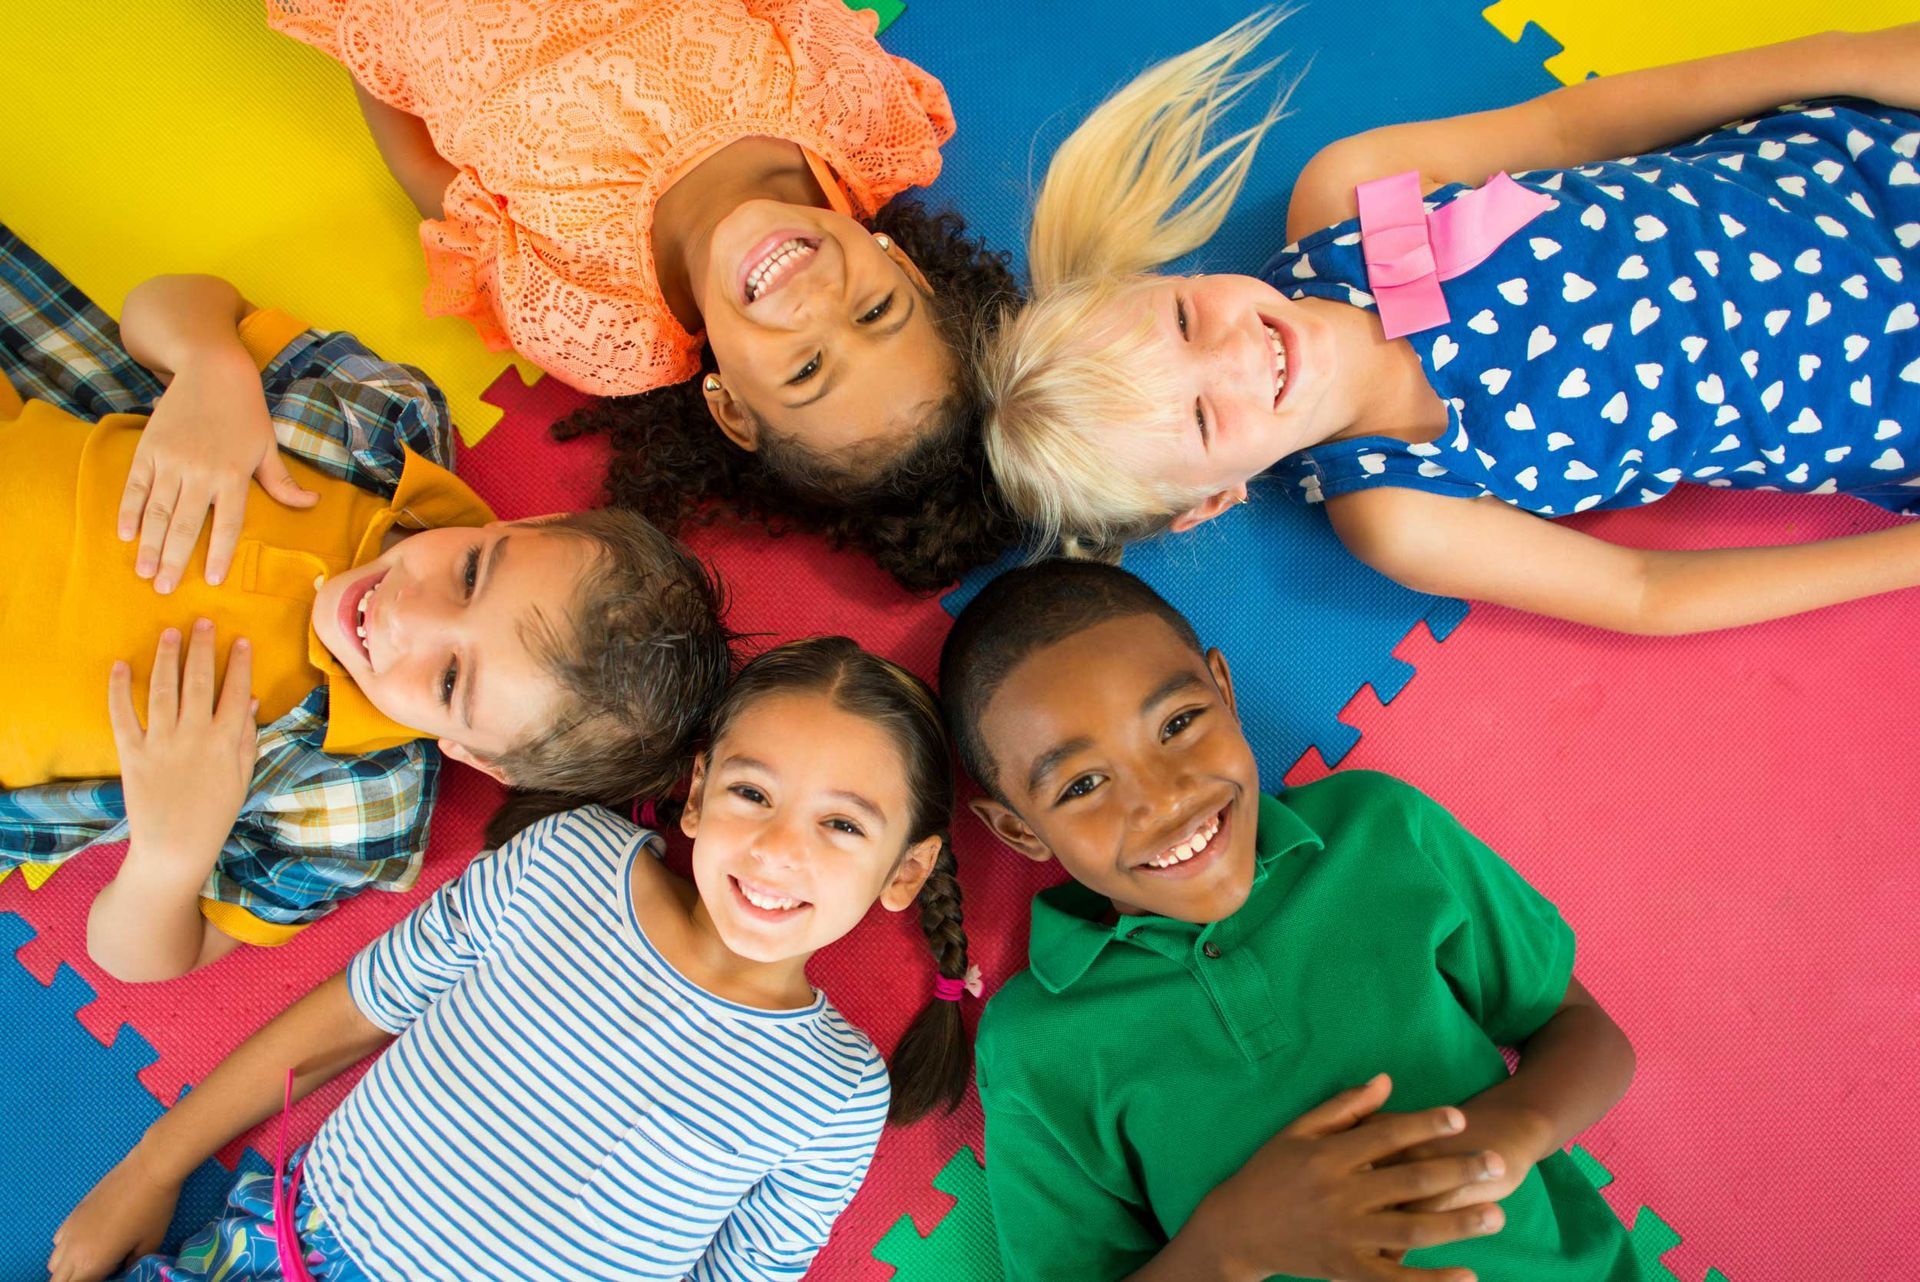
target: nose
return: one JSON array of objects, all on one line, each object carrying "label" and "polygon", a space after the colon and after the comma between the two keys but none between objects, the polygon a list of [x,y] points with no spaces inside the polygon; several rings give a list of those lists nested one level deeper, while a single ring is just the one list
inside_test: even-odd
[{"label": "nose", "polygon": [[1211,324],[1203,336],[1203,350],[1206,356],[1210,381],[1220,389],[1252,393],[1263,391],[1270,400],[1272,357],[1264,326],[1256,317],[1249,317],[1250,324]]},{"label": "nose", "polygon": [[459,603],[451,591],[438,589],[417,581],[398,583],[380,621],[389,652],[397,661],[415,650],[424,648],[443,649],[459,616]]},{"label": "nose", "polygon": [[796,867],[801,861],[802,838],[796,821],[776,812],[755,832],[750,847],[750,853],[755,862],[771,869],[784,869]]},{"label": "nose", "polygon": [[1129,815],[1130,824],[1137,833],[1150,837],[1161,834],[1184,817],[1197,790],[1197,781],[1183,763],[1161,761],[1138,771],[1135,799]]}]

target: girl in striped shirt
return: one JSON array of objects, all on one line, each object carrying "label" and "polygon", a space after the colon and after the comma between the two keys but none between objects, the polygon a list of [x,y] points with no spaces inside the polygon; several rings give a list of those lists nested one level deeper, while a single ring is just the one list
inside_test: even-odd
[{"label": "girl in striped shirt", "polygon": [[[350,963],[239,1047],[105,1176],[56,1233],[50,1278],[76,1282],[130,1267],[132,1279],[626,1279],[723,1282],[800,1277],[862,1179],[883,1125],[958,1102],[972,1062],[955,1001],[971,979],[948,829],[954,785],[936,700],[920,680],[844,638],[821,638],[773,649],[745,666],[718,712],[680,823],[693,842],[691,883],[661,865],[659,837],[597,807],[546,817],[473,864]],[[941,978],[888,1070],[871,1042],[807,983],[807,959],[852,929],[876,901],[892,912],[916,903]],[[169,1260],[155,1255],[186,1173],[275,1110],[285,1090],[303,1095],[382,1047],[384,1051],[294,1164],[291,1177],[243,1176],[225,1213]]]}]

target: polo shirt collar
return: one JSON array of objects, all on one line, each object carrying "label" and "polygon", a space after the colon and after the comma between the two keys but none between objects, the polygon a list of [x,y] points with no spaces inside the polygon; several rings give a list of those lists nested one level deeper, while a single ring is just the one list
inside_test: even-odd
[{"label": "polo shirt collar", "polygon": [[[379,557],[384,536],[395,527],[414,529],[483,526],[494,519],[491,509],[450,471],[405,448],[402,474],[390,504],[371,521],[357,546],[352,565],[357,568]],[[420,733],[393,720],[378,709],[309,627],[309,660],[327,679],[329,707],[323,750],[329,754],[361,755],[421,739]]]},{"label": "polo shirt collar", "polygon": [[[1077,882],[1068,882],[1039,893],[1032,902],[1029,966],[1038,981],[1050,992],[1060,993],[1081,979],[1104,950],[1145,921],[1167,922],[1164,918],[1122,916],[1113,924],[1103,920],[1111,911],[1111,901]],[[1285,883],[1274,888],[1283,892],[1303,868],[1303,860],[1284,861],[1295,850],[1305,854],[1325,847],[1319,834],[1281,800],[1263,793],[1259,798],[1256,838],[1256,865],[1247,905],[1278,874]],[[1172,928],[1191,930],[1196,937],[1218,924],[1168,923]]]}]

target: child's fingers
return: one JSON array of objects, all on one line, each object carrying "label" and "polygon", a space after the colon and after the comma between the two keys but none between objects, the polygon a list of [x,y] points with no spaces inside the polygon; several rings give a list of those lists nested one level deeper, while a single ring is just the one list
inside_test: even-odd
[{"label": "child's fingers", "polygon": [[[1498,1179],[1505,1173],[1505,1161],[1499,1154],[1490,1150],[1477,1153],[1427,1159],[1378,1168],[1356,1177],[1366,1189],[1366,1205],[1370,1209],[1412,1204]],[[1449,1209],[1440,1205],[1413,1205],[1407,1209]]]},{"label": "child's fingers", "polygon": [[1281,1134],[1301,1138],[1320,1138],[1349,1129],[1384,1105],[1391,1092],[1391,1081],[1386,1074],[1380,1074],[1362,1085],[1338,1093],[1297,1118],[1282,1130]]},{"label": "child's fingers", "polygon": [[155,473],[142,515],[135,569],[138,577],[151,579],[158,570],[162,548],[179,501],[180,482],[177,475]]},{"label": "child's fingers", "polygon": [[1329,1149],[1337,1149],[1342,1158],[1356,1167],[1380,1163],[1415,1145],[1458,1133],[1466,1127],[1466,1117],[1456,1108],[1444,1107],[1406,1114],[1383,1114],[1370,1117],[1346,1132],[1332,1136],[1326,1142]]},{"label": "child's fingers", "polygon": [[212,718],[216,711],[214,696],[215,658],[215,641],[213,625],[209,619],[199,619],[193,626],[187,648],[182,681],[181,706],[185,712],[198,717]]},{"label": "child's fingers", "polygon": [[177,629],[169,628],[164,630],[157,645],[154,666],[150,674],[147,725],[152,733],[172,728],[178,718],[178,704],[181,636]]},{"label": "child's fingers", "polygon": [[166,528],[155,585],[156,589],[163,593],[171,592],[180,582],[207,518],[209,507],[213,500],[212,490],[204,482],[189,478],[182,483],[171,519]]},{"label": "child's fingers", "polygon": [[[240,477],[221,484],[213,494],[213,518],[204,570],[206,582],[216,586],[223,581],[231,566],[234,553],[241,536],[249,485],[248,478]],[[190,556],[192,545],[188,544],[187,551]]]},{"label": "child's fingers", "polygon": [[131,665],[119,660],[112,667],[109,678],[108,709],[113,738],[123,760],[142,741],[143,729],[135,708],[131,691]]},{"label": "child's fingers", "polygon": [[284,505],[297,508],[312,507],[319,499],[319,495],[302,487],[293,477],[275,448],[267,453],[254,473],[255,477],[270,496]]},{"label": "child's fingers", "polygon": [[230,647],[227,666],[215,715],[217,719],[236,726],[243,722],[251,725],[252,698],[251,689],[251,643],[245,638],[237,638]]},{"label": "child's fingers", "polygon": [[[1394,1212],[1371,1217],[1368,1237],[1374,1245],[1384,1249],[1402,1251],[1445,1244],[1497,1233],[1504,1225],[1504,1213],[1497,1204],[1486,1204],[1442,1212]],[[1428,1273],[1416,1272],[1414,1276],[1430,1282]]]},{"label": "child's fingers", "polygon": [[117,534],[121,541],[131,541],[139,532],[142,514],[147,505],[154,478],[152,460],[137,450],[122,495],[117,518]]}]

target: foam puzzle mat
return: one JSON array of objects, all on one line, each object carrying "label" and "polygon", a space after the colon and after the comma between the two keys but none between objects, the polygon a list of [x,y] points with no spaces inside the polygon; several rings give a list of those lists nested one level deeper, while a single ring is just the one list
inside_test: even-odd
[{"label": "foam puzzle mat", "polygon": [[[1919,679],[1907,639],[1920,633],[1920,593],[1901,594],[1723,636],[1658,640],[1617,637],[1406,592],[1351,561],[1315,512],[1269,502],[1193,538],[1137,550],[1127,562],[1175,600],[1232,659],[1266,779],[1303,781],[1332,766],[1391,769],[1436,795],[1559,903],[1581,937],[1581,973],[1635,1039],[1641,1070],[1632,1092],[1575,1150],[1660,1282],[1909,1278],[1920,1218],[1920,948],[1912,940]],[[0,4],[0,42],[14,53],[8,164],[0,167],[0,215],[113,312],[134,282],[161,270],[205,270],[430,371],[447,390],[467,444],[460,470],[508,517],[596,501],[602,457],[595,442],[553,443],[546,428],[583,398],[478,343],[463,323],[418,314],[423,272],[410,207],[381,167],[337,66],[270,32],[248,0],[167,1],[103,10]],[[247,950],[208,972],[149,989],[116,984],[85,959],[85,910],[119,855],[96,850],[53,876],[1,880],[0,1282],[34,1277],[53,1225],[135,1135],[241,1039],[466,864],[498,791],[470,771],[449,767],[423,882],[406,896],[364,895],[282,950]],[[1375,124],[1501,105],[1580,78],[1838,25],[1865,27],[1916,17],[1913,0],[1837,0],[1829,4],[1572,0],[1308,0],[1274,40],[1307,75],[1226,228],[1195,261],[1220,270],[1252,270],[1277,248],[1290,177],[1320,144]],[[935,190],[995,244],[1015,250],[1029,192],[1051,149],[1110,86],[1244,14],[1241,2],[856,0],[881,14],[885,43],[944,79],[961,123]],[[996,1282],[977,1099],[957,1113],[886,1134],[869,1177],[809,1275],[816,1282]],[[943,600],[905,594],[857,554],[718,522],[690,539],[730,582],[734,625],[768,640],[840,630],[930,676],[954,607],[977,580]],[[1803,539],[1885,523],[1861,503],[1686,492],[1650,510],[1582,520],[1608,537],[1652,545]],[[930,979],[917,931],[888,915],[817,958],[814,980],[885,1048],[898,1038]],[[1049,874],[998,850],[969,817],[956,832],[970,933],[990,986],[1023,964],[1027,900]],[[198,1172],[175,1228],[210,1214],[232,1172],[272,1144],[256,1132]],[[350,1074],[294,1110],[303,1139],[352,1084]]]}]

